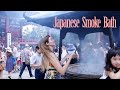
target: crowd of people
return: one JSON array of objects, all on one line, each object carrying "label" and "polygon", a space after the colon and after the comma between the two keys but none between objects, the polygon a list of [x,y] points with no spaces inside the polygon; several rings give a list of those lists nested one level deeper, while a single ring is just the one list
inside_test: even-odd
[{"label": "crowd of people", "polygon": [[[1,50],[0,54],[1,60],[1,65],[4,68],[0,67],[0,78],[3,78],[3,70],[6,70],[8,73],[8,78],[11,79],[11,73],[16,72],[19,70],[20,70],[18,77],[18,79],[22,79],[22,75],[26,67],[28,68],[29,73],[30,77],[34,77],[35,74],[35,79],[54,79],[61,78],[61,75],[64,75],[72,59],[72,58],[76,57],[76,54],[69,54],[65,55],[66,59],[63,61],[66,61],[66,64],[63,65],[58,58],[58,53],[57,56],[55,52],[58,52],[54,48],[56,45],[54,40],[51,36],[47,35],[46,37],[42,39],[38,45],[36,46],[35,51],[34,53],[32,49],[29,45],[26,44],[24,48],[18,53],[17,47],[15,45],[11,48],[9,47],[5,48],[5,53],[2,52],[2,47]],[[34,69],[35,71],[34,76],[31,70]]]},{"label": "crowd of people", "polygon": [[[15,44],[13,47],[9,47],[5,48],[5,50],[4,52],[2,47],[0,47],[0,58],[1,56],[0,62],[1,60],[0,66],[0,78],[3,78],[3,72],[4,70],[8,72],[8,78],[11,79],[11,73],[15,73],[19,71],[20,71],[19,78],[21,77],[24,70],[27,65],[27,67],[31,78],[32,76],[33,78],[33,75],[31,71],[31,68],[29,63],[27,64],[25,64],[25,59],[28,59],[28,62],[30,58],[33,54],[33,51],[31,51],[31,47],[30,46],[26,44],[23,50],[18,50],[18,49]],[[2,65],[3,67],[2,69],[1,67]]]},{"label": "crowd of people", "polygon": [[[61,79],[62,76],[64,76],[66,71],[72,60],[76,59],[75,58],[79,59],[79,55],[78,52],[76,53],[69,54],[66,49],[64,45],[62,48],[62,57],[60,61],[58,58],[58,54],[56,54],[56,49],[53,48],[56,46],[54,39],[50,36],[48,35],[42,39],[38,44],[37,46],[36,44],[35,53],[30,46],[26,44],[24,48],[18,53],[17,47],[15,46],[12,47],[14,48],[7,47],[4,54],[4,52],[2,52],[2,47],[0,47],[0,78],[3,79],[3,70],[6,70],[8,73],[8,78],[11,79],[11,73],[15,72],[18,70],[20,70],[18,77],[18,79],[22,79],[22,75],[26,67],[28,68],[29,73],[30,77],[35,77],[35,79]],[[110,48],[107,53],[106,56],[106,62],[105,70],[101,79],[104,77],[104,79],[120,79],[120,48],[116,47],[114,48]],[[31,70],[34,69],[35,71],[34,76]]]}]

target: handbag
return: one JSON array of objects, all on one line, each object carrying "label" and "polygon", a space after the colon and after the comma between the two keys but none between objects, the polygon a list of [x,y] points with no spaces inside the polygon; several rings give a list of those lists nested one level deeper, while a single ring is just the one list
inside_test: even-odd
[{"label": "handbag", "polygon": [[1,64],[0,66],[0,71],[3,71],[4,69],[4,68]]},{"label": "handbag", "polygon": [[[26,65],[30,65],[30,60],[29,55],[26,55],[24,51],[25,63]],[[29,57],[26,57],[27,56]]]},{"label": "handbag", "polygon": [[25,64],[28,65],[30,65],[30,60],[28,59],[29,60],[25,60]]},{"label": "handbag", "polygon": [[0,71],[3,71],[5,67],[4,62],[5,61],[0,61]]}]

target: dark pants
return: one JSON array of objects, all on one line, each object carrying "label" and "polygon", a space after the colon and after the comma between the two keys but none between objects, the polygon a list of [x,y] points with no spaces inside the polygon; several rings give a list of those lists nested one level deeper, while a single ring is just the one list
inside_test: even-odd
[{"label": "dark pants", "polygon": [[32,74],[32,73],[30,65],[26,65],[24,61],[22,64],[22,65],[19,76],[21,77],[23,73],[23,71],[24,71],[26,66],[27,66],[29,73],[30,77],[34,76]]},{"label": "dark pants", "polygon": [[35,69],[35,79],[44,79],[45,73],[46,72],[43,72],[39,69]]}]

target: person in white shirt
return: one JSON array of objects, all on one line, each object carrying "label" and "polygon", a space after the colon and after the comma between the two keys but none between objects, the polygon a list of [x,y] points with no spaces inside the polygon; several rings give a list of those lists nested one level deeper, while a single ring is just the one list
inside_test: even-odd
[{"label": "person in white shirt", "polygon": [[16,59],[17,59],[17,55],[18,51],[16,46],[14,44],[13,49],[13,54]]},{"label": "person in white shirt", "polygon": [[31,55],[30,62],[30,66],[35,69],[35,79],[44,79],[45,74],[46,73],[41,70],[42,60],[42,54],[40,49],[37,45],[36,47],[36,52],[32,57]]},{"label": "person in white shirt", "polygon": [[20,52],[22,53],[20,53],[22,65],[20,70],[19,79],[22,79],[22,76],[23,72],[27,66],[29,73],[30,77],[34,77],[33,76],[30,65],[30,56],[29,45],[26,44],[24,49],[22,49],[24,50]]},{"label": "person in white shirt", "polygon": [[33,54],[34,56],[34,52],[32,47],[29,48],[30,52],[30,58]]}]

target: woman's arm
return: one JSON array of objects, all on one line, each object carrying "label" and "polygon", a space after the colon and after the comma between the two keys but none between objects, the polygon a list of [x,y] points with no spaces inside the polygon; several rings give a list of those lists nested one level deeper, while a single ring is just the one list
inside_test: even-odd
[{"label": "woman's arm", "polygon": [[68,53],[65,57],[60,60],[61,65],[63,65],[63,64],[66,60],[67,56],[68,58]]},{"label": "woman's arm", "polygon": [[107,71],[108,76],[112,79],[120,79],[120,70],[116,73],[115,73],[112,71]]},{"label": "woman's arm", "polygon": [[54,67],[60,74],[64,75],[69,65],[73,55],[70,55],[66,64],[62,67],[59,61],[56,56],[52,53],[51,52],[51,57],[50,62]]}]

